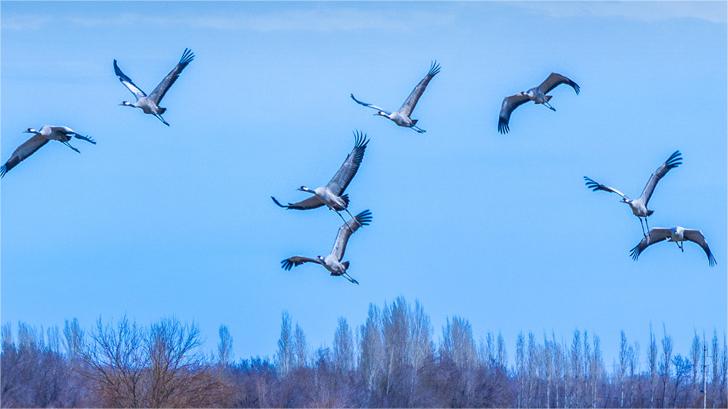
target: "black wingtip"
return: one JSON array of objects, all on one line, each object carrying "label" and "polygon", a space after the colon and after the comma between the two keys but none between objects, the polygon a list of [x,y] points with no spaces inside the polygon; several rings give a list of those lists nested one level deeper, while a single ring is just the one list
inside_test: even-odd
[{"label": "black wingtip", "polygon": [[353,93],[351,93],[350,96],[352,100],[358,104],[366,106],[368,106],[368,104],[364,102],[359,100],[355,97]]},{"label": "black wingtip", "polygon": [[116,59],[113,60],[113,64],[115,75],[116,75],[121,78],[124,78],[125,76],[118,66],[117,61]]},{"label": "black wingtip", "polygon": [[683,160],[681,152],[677,149],[676,151],[672,153],[668,159],[665,162],[668,167],[673,168],[677,167],[682,164],[682,160]]},{"label": "black wingtip", "polygon": [[431,63],[431,65],[430,69],[428,73],[429,76],[433,77],[439,73],[441,69],[441,67],[439,63],[435,60],[434,59]]},{"label": "black wingtip", "polygon": [[4,177],[7,172],[7,167],[6,165],[2,165],[4,166],[0,167],[0,178]]},{"label": "black wingtip", "polygon": [[574,83],[573,89],[574,88],[576,94],[579,95],[580,91],[580,86],[578,84]]},{"label": "black wingtip", "polygon": [[499,120],[498,127],[498,132],[502,134],[506,134],[509,133],[509,127],[508,123],[502,120]]},{"label": "black wingtip", "polygon": [[278,206],[282,208],[288,209],[290,207],[285,205],[284,205],[279,202],[275,197],[271,196],[270,196],[274,203]]},{"label": "black wingtip", "polygon": [[185,48],[179,62],[179,64],[186,65],[193,61],[195,56],[191,49],[187,48]]},{"label": "black wingtip", "polygon": [[712,253],[708,256],[709,261],[709,265],[710,267],[714,267],[717,263],[717,262],[714,257]]},{"label": "black wingtip", "polygon": [[601,184],[586,176],[584,176],[585,183],[586,187],[594,191],[600,190]]},{"label": "black wingtip", "polygon": [[637,245],[630,250],[630,257],[635,261],[637,261],[640,254],[639,248],[638,250],[639,245]]},{"label": "black wingtip", "polygon": [[281,266],[284,270],[289,271],[290,271],[293,266],[293,264],[289,259],[285,259],[281,261]]},{"label": "black wingtip", "polygon": [[357,221],[361,226],[365,226],[369,225],[372,221],[373,219],[371,211],[368,209],[366,209],[355,216],[355,217]]},{"label": "black wingtip", "polygon": [[355,148],[366,148],[369,142],[369,139],[367,138],[367,134],[361,131],[357,130],[354,131],[355,141]]}]

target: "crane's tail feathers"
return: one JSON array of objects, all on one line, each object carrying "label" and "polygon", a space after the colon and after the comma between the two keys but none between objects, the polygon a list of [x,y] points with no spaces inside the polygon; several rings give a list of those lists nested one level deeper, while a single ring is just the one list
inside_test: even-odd
[{"label": "crane's tail feathers", "polygon": [[553,96],[549,95],[546,95],[545,97],[545,101],[548,102],[552,99]]},{"label": "crane's tail feathers", "polygon": [[350,265],[350,261],[346,261],[341,264],[347,269],[349,269]]},{"label": "crane's tail feathers", "polygon": [[186,65],[190,63],[193,60],[195,56],[193,52],[190,49],[186,48],[185,49],[179,62],[179,64]]},{"label": "crane's tail feathers", "polygon": [[648,208],[647,212],[647,216],[651,216],[654,212],[654,210],[649,210]]},{"label": "crane's tail feathers", "polygon": [[275,197],[271,196],[271,198],[278,207],[289,209],[290,207],[286,205],[281,204]]},{"label": "crane's tail feathers", "polygon": [[666,166],[670,169],[677,167],[682,164],[682,159],[681,152],[678,150],[671,154],[671,155],[665,162]]},{"label": "crane's tail feathers", "polygon": [[361,226],[365,226],[369,225],[372,221],[373,219],[371,211],[367,209],[363,211],[356,215],[355,219]]},{"label": "crane's tail feathers", "polygon": [[435,60],[433,61],[432,61],[430,69],[428,73],[428,76],[434,77],[436,75],[440,72],[441,68],[440,64]]},{"label": "crane's tail feathers", "polygon": [[342,200],[344,200],[345,204],[344,208],[348,208],[350,201],[350,199],[348,194],[345,194],[341,196]]},{"label": "crane's tail feathers", "polygon": [[164,108],[160,107],[159,110],[159,114],[164,114],[166,112],[167,108]]}]

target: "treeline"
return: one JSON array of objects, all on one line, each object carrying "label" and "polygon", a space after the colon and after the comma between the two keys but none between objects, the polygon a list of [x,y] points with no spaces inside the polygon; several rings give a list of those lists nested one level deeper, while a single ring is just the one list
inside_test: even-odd
[{"label": "treeline", "polygon": [[233,340],[226,326],[220,328],[216,354],[203,354],[198,327],[167,318],[149,326],[140,326],[126,319],[111,324],[100,321],[87,332],[73,319],[61,328],[39,329],[20,323],[13,333],[10,323],[2,326],[1,381],[2,407],[479,407],[702,407],[704,397],[709,408],[728,408],[726,376],[728,371],[728,351],[725,334],[721,340],[715,332],[707,339],[696,334],[686,355],[673,351],[672,338],[663,330],[659,336],[652,331],[644,347],[629,341],[622,331],[616,361],[604,363],[599,336],[576,330],[566,343],[553,335],[519,334],[511,356],[500,333],[475,336],[467,320],[455,317],[448,320],[436,341],[430,320],[419,303],[411,305],[402,298],[380,308],[370,305],[366,322],[354,330],[343,318],[339,320],[331,347],[309,348],[303,330],[284,312],[277,352],[273,358],[232,359]]}]

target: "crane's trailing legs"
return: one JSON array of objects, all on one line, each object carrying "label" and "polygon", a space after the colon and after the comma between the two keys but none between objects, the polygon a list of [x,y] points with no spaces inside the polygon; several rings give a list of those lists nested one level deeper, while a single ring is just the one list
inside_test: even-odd
[{"label": "crane's trailing legs", "polygon": [[[340,211],[338,211],[334,209],[329,209],[335,212],[349,228],[350,230],[352,227],[346,219],[341,215]],[[344,210],[348,211],[346,212],[350,214],[347,209]]]},{"label": "crane's trailing legs", "polygon": [[553,106],[551,106],[549,102],[546,101],[542,104],[551,110],[553,111],[557,111],[556,110]]},{"label": "crane's trailing legs", "polygon": [[350,276],[347,272],[346,272],[342,274],[348,281],[354,284],[360,285],[359,284],[359,282],[355,279]]},{"label": "crane's trailing legs", "polygon": [[62,143],[69,147],[71,149],[78,153],[80,153],[80,151],[76,148],[71,145],[70,144],[68,141],[62,141]]},{"label": "crane's trailing legs", "polygon": [[166,122],[163,117],[159,114],[154,114],[154,116],[158,118],[161,122],[168,126],[170,126],[169,123]]},{"label": "crane's trailing legs", "polygon": [[424,133],[427,131],[423,129],[422,129],[415,125],[410,128],[412,129],[418,133]]},{"label": "crane's trailing legs", "polygon": [[682,252],[684,252],[684,242],[675,241],[675,242],[677,246],[681,251]]}]

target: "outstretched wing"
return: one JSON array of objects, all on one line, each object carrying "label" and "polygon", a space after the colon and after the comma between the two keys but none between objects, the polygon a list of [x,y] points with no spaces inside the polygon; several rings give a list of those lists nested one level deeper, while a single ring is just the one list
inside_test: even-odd
[{"label": "outstretched wing", "polygon": [[271,198],[274,202],[274,203],[280,207],[288,209],[303,210],[314,209],[323,206],[324,202],[320,200],[317,196],[312,196],[304,200],[294,203],[288,203],[288,205],[284,205],[279,202],[275,197],[271,196]]},{"label": "outstretched wing", "polygon": [[31,155],[47,143],[49,141],[45,137],[39,134],[36,134],[30,138],[16,149],[6,163],[0,167],[0,177],[4,177],[4,175],[22,161]]},{"label": "outstretched wing", "polygon": [[503,134],[508,133],[509,131],[509,122],[511,114],[516,108],[530,100],[526,95],[521,94],[517,94],[504,98],[500,112],[499,116],[498,127],[498,131]]},{"label": "outstretched wing", "polygon": [[307,257],[299,256],[295,256],[287,258],[281,261],[281,267],[285,270],[291,270],[292,267],[298,266],[304,263],[314,263],[321,264],[321,262],[317,259]]},{"label": "outstretched wing", "polygon": [[540,91],[545,95],[559,85],[564,84],[571,86],[575,91],[578,95],[580,91],[579,85],[567,77],[557,73],[551,73],[538,87]]},{"label": "outstretched wing", "polygon": [[363,159],[366,148],[369,141],[366,136],[367,135],[356,130],[355,135],[355,145],[351,152],[348,154],[345,160],[337,172],[328,183],[327,186],[332,192],[339,196],[344,192],[357,172]]},{"label": "outstretched wing", "polygon": [[350,236],[361,227],[369,225],[372,220],[372,213],[368,210],[364,210],[348,221],[341,226],[338,232],[337,237],[331,252],[340,262],[344,256],[346,247]]},{"label": "outstretched wing", "polygon": [[707,256],[711,267],[715,265],[716,261],[706,241],[704,236],[701,231],[697,230],[690,229],[686,229],[683,234],[685,239],[693,242],[699,245],[703,249]]},{"label": "outstretched wing", "polygon": [[682,162],[682,157],[680,151],[676,151],[662,164],[657,169],[651,176],[644,188],[641,197],[645,205],[648,203],[659,180],[665,176],[670,169],[678,167]]},{"label": "outstretched wing", "polygon": [[383,112],[389,115],[390,113],[386,111],[382,108],[378,106],[361,101],[355,98],[353,94],[350,94],[350,97],[357,103],[363,106],[379,111]]},{"label": "outstretched wing", "polygon": [[615,193],[625,199],[629,198],[623,193],[615,188],[605,185],[599,183],[588,177],[584,176],[585,184],[587,187],[593,191],[598,191],[600,190]]},{"label": "outstretched wing", "polygon": [[113,63],[115,73],[118,77],[121,83],[135,96],[137,100],[142,97],[145,97],[146,95],[143,90],[136,86],[130,78],[122,72],[118,66],[116,58]]},{"label": "outstretched wing", "polygon": [[187,65],[194,59],[195,55],[191,50],[186,48],[183,53],[181,58],[178,63],[162,81],[157,86],[150,95],[150,98],[158,105],[161,101],[169,89],[174,83]]},{"label": "outstretched wing", "polygon": [[649,231],[648,235],[641,240],[636,246],[631,249],[630,254],[633,260],[637,260],[640,254],[649,246],[653,244],[658,243],[665,240],[671,236],[671,229],[667,228],[659,228],[653,228]]},{"label": "outstretched wing", "polygon": [[441,66],[435,61],[433,61],[427,74],[416,86],[412,91],[399,110],[400,113],[408,117],[410,117],[418,102],[432,78],[440,72]]}]

